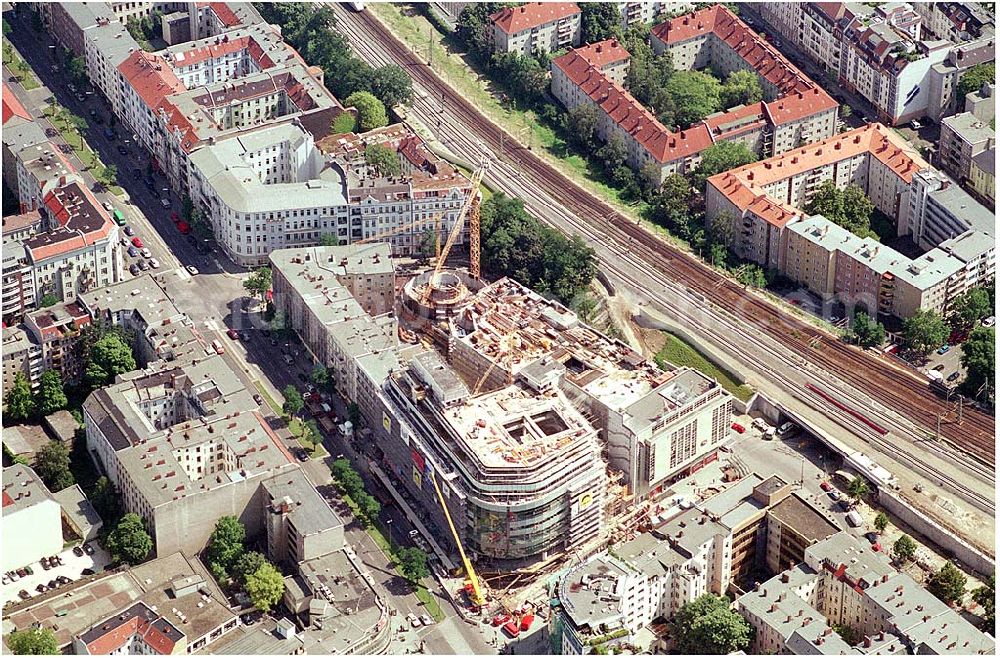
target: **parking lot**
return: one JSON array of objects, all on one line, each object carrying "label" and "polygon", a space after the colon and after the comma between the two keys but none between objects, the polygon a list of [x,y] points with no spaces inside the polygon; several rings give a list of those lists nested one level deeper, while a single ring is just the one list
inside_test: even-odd
[{"label": "parking lot", "polygon": [[[52,589],[58,589],[82,577],[86,569],[96,573],[103,571],[111,561],[109,554],[95,542],[90,542],[84,546],[90,547],[92,554],[85,552],[81,555],[76,555],[73,549],[67,549],[57,555],[62,560],[60,565],[46,569],[37,561],[28,565],[34,573],[6,582],[10,579],[5,574],[3,588],[3,605],[10,601],[28,600],[18,594],[21,592],[28,593],[28,599],[48,593],[51,584],[56,586]],[[56,581],[61,577],[70,579],[61,584]],[[44,586],[46,591],[38,591],[39,586]]]}]

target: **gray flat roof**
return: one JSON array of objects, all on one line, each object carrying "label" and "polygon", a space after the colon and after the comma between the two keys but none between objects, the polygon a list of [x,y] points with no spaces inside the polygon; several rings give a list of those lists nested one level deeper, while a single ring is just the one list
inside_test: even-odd
[{"label": "gray flat roof", "polygon": [[594,628],[619,616],[621,612],[622,600],[625,593],[623,578],[629,574],[628,568],[613,557],[607,554],[598,556],[575,568],[563,578],[559,590],[559,599],[563,609],[577,627],[587,626]]},{"label": "gray flat roof", "polygon": [[813,542],[823,540],[841,529],[800,498],[798,492],[794,492],[769,509],[769,514],[774,517],[800,534],[808,540]]},{"label": "gray flat roof", "polygon": [[4,515],[15,513],[29,508],[39,503],[49,500],[53,500],[52,495],[35,472],[30,467],[20,464],[15,464],[3,470],[3,500],[2,509]]},{"label": "gray flat roof", "polygon": [[345,525],[320,495],[301,469],[297,469],[286,474],[280,474],[262,481],[262,485],[275,504],[281,503],[287,496],[291,503],[289,516],[297,532],[302,535],[316,534]]},{"label": "gray flat roof", "polygon": [[989,122],[984,122],[970,112],[965,112],[947,117],[942,120],[942,125],[946,126],[950,129],[960,138],[967,143],[974,144],[980,143],[995,138],[995,132],[990,126]]}]

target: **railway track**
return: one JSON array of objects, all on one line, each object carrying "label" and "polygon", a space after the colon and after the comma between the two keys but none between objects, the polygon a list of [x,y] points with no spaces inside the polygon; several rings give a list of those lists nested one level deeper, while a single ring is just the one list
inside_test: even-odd
[{"label": "railway track", "polygon": [[[934,428],[941,416],[941,436],[952,445],[992,468],[995,464],[995,419],[970,407],[960,425],[953,410],[930,392],[928,385],[913,374],[891,366],[868,354],[853,349],[809,324],[786,313],[682,251],[662,241],[568,179],[531,151],[517,145],[518,167],[553,198],[557,199],[588,228],[582,232],[628,246],[630,252],[641,258],[644,265],[700,295],[748,326],[778,341],[805,363],[833,374],[874,401],[924,428]],[[448,105],[450,113],[480,141],[496,151],[511,151],[517,140],[497,127],[474,106],[434,73],[376,19],[365,12],[353,15],[370,35],[377,35],[377,43],[436,99]]]}]

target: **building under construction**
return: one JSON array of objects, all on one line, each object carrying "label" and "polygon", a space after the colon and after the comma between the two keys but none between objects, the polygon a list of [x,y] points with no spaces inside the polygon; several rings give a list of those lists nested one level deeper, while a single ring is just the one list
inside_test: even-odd
[{"label": "building under construction", "polygon": [[[358,349],[359,317],[324,322],[328,342],[314,335],[306,342],[327,343],[329,363],[337,373],[351,373],[351,390],[367,426],[361,434],[373,458],[373,471],[406,496],[443,547],[449,549],[447,509],[462,544],[474,559],[489,561],[496,569],[537,563],[598,538],[610,519],[711,458],[730,430],[731,400],[718,383],[690,369],[662,369],[625,345],[582,323],[573,311],[506,278],[487,285],[464,270],[438,269],[411,278],[402,286],[393,315],[365,316],[374,325],[396,324],[396,332],[375,331],[379,339],[365,350]],[[276,251],[271,259],[276,271],[275,301],[293,324],[313,314],[293,310],[314,303],[326,306],[329,292],[311,302],[301,291],[341,285],[333,275],[318,283],[315,272],[303,272],[301,255],[289,258]],[[315,334],[315,326],[302,326],[305,335]],[[329,259],[322,256],[313,260],[317,266]]]}]

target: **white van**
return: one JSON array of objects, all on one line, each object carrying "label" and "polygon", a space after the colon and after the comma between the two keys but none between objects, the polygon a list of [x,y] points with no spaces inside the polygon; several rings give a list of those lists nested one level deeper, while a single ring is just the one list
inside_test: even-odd
[{"label": "white van", "polygon": [[791,434],[799,428],[795,423],[791,422],[786,422],[777,428],[777,436],[783,437]]},{"label": "white van", "polygon": [[212,340],[211,346],[216,353],[220,355],[224,354],[225,350],[221,343],[217,340]]}]

